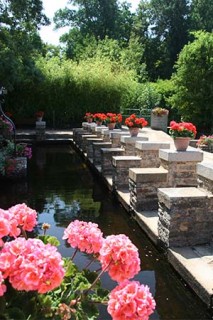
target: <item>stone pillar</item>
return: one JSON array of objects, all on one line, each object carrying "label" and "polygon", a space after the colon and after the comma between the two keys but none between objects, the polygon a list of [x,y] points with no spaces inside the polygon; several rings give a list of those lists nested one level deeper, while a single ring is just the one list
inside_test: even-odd
[{"label": "stone pillar", "polygon": [[160,167],[159,149],[168,149],[170,148],[170,144],[167,142],[163,143],[152,141],[136,141],[135,146],[135,151],[136,155],[142,158],[141,165],[142,168]]},{"label": "stone pillar", "polygon": [[101,138],[102,136],[102,130],[108,130],[108,128],[106,126],[102,125],[100,126],[95,127],[95,133],[97,136],[97,137]]},{"label": "stone pillar", "polygon": [[87,139],[90,138],[97,138],[97,136],[92,134],[85,134],[87,135],[82,135],[82,138],[81,145],[80,145],[83,152],[86,153],[87,149],[86,151],[87,145]]},{"label": "stone pillar", "polygon": [[130,135],[128,131],[124,131],[116,132],[112,131],[114,132],[110,132],[110,140],[112,143],[112,147],[121,147],[121,137],[124,136],[130,137]]},{"label": "stone pillar", "polygon": [[46,126],[46,122],[44,121],[36,121],[36,140],[38,141],[45,140],[46,137],[45,132]]},{"label": "stone pillar", "polygon": [[87,138],[87,142],[86,147],[87,158],[91,160],[92,158],[93,160],[93,143],[96,142],[103,142],[103,139],[99,138],[95,137],[97,138]]},{"label": "stone pillar", "polygon": [[101,151],[101,171],[104,176],[112,175],[113,174],[112,157],[124,154],[124,149],[120,148],[102,148]]},{"label": "stone pillar", "polygon": [[110,139],[110,134],[113,132],[121,132],[121,129],[115,129],[111,130],[107,129],[108,130],[103,129],[105,130],[102,130],[102,137],[105,142],[111,142]]},{"label": "stone pillar", "polygon": [[87,126],[88,122],[82,122],[82,126],[83,130],[87,130]]},{"label": "stone pillar", "polygon": [[113,188],[116,189],[128,189],[129,191],[129,169],[132,168],[140,167],[141,158],[140,157],[132,156],[113,156],[112,158],[113,172],[112,181],[113,179]]},{"label": "stone pillar", "polygon": [[152,211],[158,209],[158,199],[157,192],[158,188],[166,187],[167,183],[167,177],[168,171],[161,167],[159,168],[129,168],[129,182],[130,200],[130,204],[133,209],[138,212],[145,211]]},{"label": "stone pillar", "polygon": [[159,218],[158,225],[158,233],[161,244],[166,247],[176,247],[191,246],[208,243],[212,240],[213,220],[213,196],[208,197],[207,191],[192,187],[186,188],[159,188],[158,191],[159,206],[158,213]]},{"label": "stone pillar", "polygon": [[93,164],[97,166],[97,165],[101,165],[101,148],[110,148],[112,147],[112,143],[110,142],[94,142],[93,145]]},{"label": "stone pillar", "polygon": [[207,162],[207,163],[204,162],[202,163],[197,164],[198,183],[198,187],[201,188],[202,188],[212,193],[213,195],[213,163],[211,163]]},{"label": "stone pillar", "polygon": [[79,138],[78,137],[79,133],[84,133],[85,135],[85,130],[82,128],[73,128],[73,140],[77,145],[78,143]]},{"label": "stone pillar", "polygon": [[136,142],[141,141],[148,141],[148,138],[146,137],[141,136],[133,137],[122,136],[121,139],[121,148],[122,146],[125,150],[125,154],[128,155],[132,155],[132,156],[136,155],[136,149],[135,151],[136,143]]},{"label": "stone pillar", "polygon": [[92,134],[85,130],[76,130],[75,135],[74,141],[79,148],[80,148],[81,150],[83,141],[82,137],[85,135],[89,135]]},{"label": "stone pillar", "polygon": [[196,173],[197,164],[203,160],[203,153],[199,151],[195,150],[183,151],[178,151],[165,149],[159,149],[159,155],[162,167],[168,170],[168,187],[186,187],[197,186],[197,171]]}]

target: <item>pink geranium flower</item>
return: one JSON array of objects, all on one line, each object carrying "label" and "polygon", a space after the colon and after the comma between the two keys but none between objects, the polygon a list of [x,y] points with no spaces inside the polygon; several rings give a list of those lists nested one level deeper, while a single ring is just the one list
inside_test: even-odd
[{"label": "pink geranium flower", "polygon": [[49,244],[44,244],[40,239],[30,239],[18,238],[5,244],[1,252],[0,259],[0,271],[2,272],[4,279],[8,277],[11,284],[15,289],[29,291],[34,290],[39,292],[37,293],[45,293],[54,289],[60,285],[63,279],[65,272],[63,268],[63,261],[60,254],[55,247]]},{"label": "pink geranium flower", "polygon": [[67,241],[70,245],[71,247],[76,248],[83,252],[88,252],[86,253],[92,254],[99,253],[103,240],[103,235],[97,224],[91,222],[87,222],[76,220],[72,222],[71,222],[65,230],[64,233],[63,239],[67,239]]},{"label": "pink geranium flower", "polygon": [[109,296],[108,309],[109,314],[112,316],[113,320],[148,320],[150,316],[155,308],[156,304],[149,290],[148,286],[140,285],[140,283],[136,281],[129,281],[127,280],[122,283],[112,290]]},{"label": "pink geranium flower", "polygon": [[103,242],[102,249],[101,247],[99,259],[101,263],[103,270],[107,269],[111,278],[116,281],[121,282],[127,279],[133,278],[140,270],[140,261],[139,257],[138,250],[134,244],[130,240],[126,235],[121,234],[119,235],[112,235],[107,237]]},{"label": "pink geranium flower", "polygon": [[24,203],[22,204],[18,204],[14,206],[9,209],[9,213],[11,213],[16,221],[18,226],[22,227],[23,230],[28,231],[32,231],[35,226],[37,223],[37,212],[29,207]]}]

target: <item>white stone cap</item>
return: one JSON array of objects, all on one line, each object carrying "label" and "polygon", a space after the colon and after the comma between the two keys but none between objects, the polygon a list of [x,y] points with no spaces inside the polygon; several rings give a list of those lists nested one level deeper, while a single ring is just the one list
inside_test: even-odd
[{"label": "white stone cap", "polygon": [[121,136],[121,142],[128,144],[134,144],[138,141],[148,141],[148,138],[143,136],[132,137],[130,136]]},{"label": "white stone cap", "polygon": [[103,126],[99,126],[95,127],[95,131],[97,132],[101,132],[102,130],[103,129],[108,130],[108,128],[106,126],[102,125]]},{"label": "white stone cap", "polygon": [[163,168],[164,167],[161,167],[157,168],[133,168],[129,169],[129,178],[136,182],[143,182],[141,183],[148,182],[155,182],[164,181],[168,172],[169,171]]},{"label": "white stone cap", "polygon": [[136,149],[143,150],[154,150],[165,149],[169,149],[170,147],[170,143],[168,142],[162,142],[154,141],[150,142],[150,141],[145,142],[141,141],[137,141],[135,147]]},{"label": "white stone cap", "polygon": [[97,135],[89,134],[83,134],[82,137],[82,139],[93,138],[97,138]]},{"label": "white stone cap", "polygon": [[36,121],[36,127],[45,127],[46,125],[46,121]]},{"label": "white stone cap", "polygon": [[203,190],[199,189],[195,187],[185,187],[181,188],[177,187],[179,188],[159,188],[158,190],[158,194],[165,197],[169,199],[184,198],[188,197],[189,198],[195,198],[206,197],[208,196],[206,192]]},{"label": "white stone cap", "polygon": [[159,158],[170,162],[201,162],[203,159],[203,152],[198,151],[193,148],[191,150],[189,147],[189,150],[183,151],[178,151],[171,149],[160,149],[159,152]]},{"label": "white stone cap", "polygon": [[134,160],[138,161],[136,160],[141,160],[141,157],[135,156],[129,156],[123,155],[125,156],[114,156],[113,158],[117,161],[133,161],[131,160],[136,161]]},{"label": "white stone cap", "polygon": [[103,130],[102,133],[104,135],[108,136],[111,134],[109,133],[116,132],[121,132],[121,129],[115,129],[111,130],[107,129],[108,130],[103,129],[105,130],[101,129]]},{"label": "white stone cap", "polygon": [[118,138],[124,136],[130,137],[130,133],[129,133],[126,131],[116,131],[112,130],[112,133],[110,130],[110,138]]},{"label": "white stone cap", "polygon": [[213,163],[203,162],[198,164],[197,165],[197,174],[204,177],[205,178],[209,180],[213,181]]}]

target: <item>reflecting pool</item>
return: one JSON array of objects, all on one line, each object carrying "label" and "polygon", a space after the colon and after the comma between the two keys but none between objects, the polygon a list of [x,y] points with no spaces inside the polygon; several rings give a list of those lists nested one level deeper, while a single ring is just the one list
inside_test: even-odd
[{"label": "reflecting pool", "polygon": [[[121,206],[93,172],[92,173],[80,156],[69,146],[42,146],[34,148],[33,153],[33,157],[29,162],[28,178],[26,182],[6,183],[0,183],[0,207],[6,209],[15,204],[24,202],[39,213],[39,221],[38,232],[42,233],[41,226],[43,222],[49,223],[51,227],[48,233],[56,236],[61,239],[65,228],[71,220],[78,219],[97,223],[105,235],[125,233],[139,249],[141,261],[141,272],[134,278],[144,284],[148,285],[156,301],[157,306],[155,312],[149,319],[160,319],[165,320],[177,319],[181,320],[186,319],[196,319],[203,320],[212,318],[204,305],[179,277],[167,262],[163,252],[159,252],[146,236],[137,224]],[[82,268],[88,264],[87,257],[83,254],[79,253],[74,260],[77,265]],[[71,256],[74,250],[67,246],[63,240],[61,240],[60,252],[65,256]],[[115,286],[115,282],[110,279],[107,274],[104,274],[102,281],[104,287],[111,289]],[[105,308],[101,308],[100,319],[105,320],[112,319],[107,313]],[[94,264],[93,269],[97,268]]]}]

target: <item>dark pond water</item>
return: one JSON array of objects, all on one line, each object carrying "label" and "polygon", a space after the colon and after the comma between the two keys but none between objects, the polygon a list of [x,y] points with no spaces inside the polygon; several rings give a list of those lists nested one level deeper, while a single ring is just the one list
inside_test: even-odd
[{"label": "dark pond water", "polygon": [[[64,229],[71,220],[78,219],[97,223],[105,235],[116,234],[122,233],[128,235],[132,241],[139,249],[142,269],[135,279],[149,286],[157,304],[156,312],[149,319],[159,319],[166,320],[177,319],[181,320],[186,319],[196,319],[198,320],[211,319],[210,313],[203,304],[178,276],[167,262],[163,253],[159,253],[137,224],[120,205],[113,197],[108,190],[96,176],[91,172],[78,154],[69,146],[48,146],[43,147],[37,147],[33,152],[33,157],[29,163],[28,180],[25,182],[0,184],[0,207],[6,209],[15,204],[24,202],[39,212],[39,224],[46,222],[51,223],[51,228],[48,233],[54,235],[61,239]],[[87,263],[87,257],[82,254],[78,254],[74,260],[79,267],[84,267]],[[73,250],[65,245],[64,241],[61,240],[60,252],[65,256],[72,256]],[[115,283],[105,274],[102,280],[104,286],[110,289],[114,287]],[[70,211],[74,204],[73,201],[79,201],[81,209],[79,213],[73,212],[70,216]],[[102,307],[101,312],[100,319],[106,320],[112,319]]]}]

